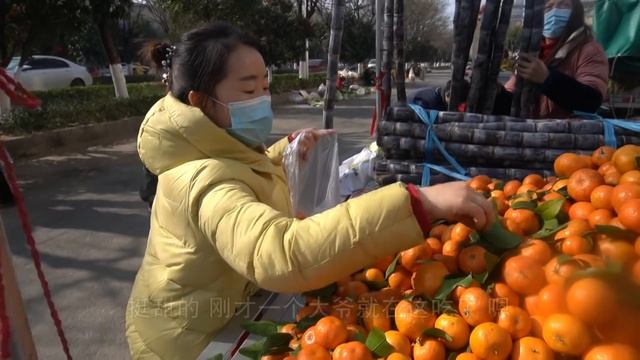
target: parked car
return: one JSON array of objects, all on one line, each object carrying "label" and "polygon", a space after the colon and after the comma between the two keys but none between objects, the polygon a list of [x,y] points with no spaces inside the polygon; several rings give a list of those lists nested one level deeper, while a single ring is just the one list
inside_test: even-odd
[{"label": "parked car", "polygon": [[376,59],[371,59],[368,63],[367,67],[370,68],[375,68],[376,66]]},{"label": "parked car", "polygon": [[72,86],[84,86],[93,84],[93,79],[85,67],[60,57],[36,55],[31,57],[19,68],[19,57],[13,57],[6,70],[29,91],[41,91]]},{"label": "parked car", "polygon": [[327,69],[327,60],[325,59],[310,59],[309,62],[309,72],[312,73],[325,72]]}]

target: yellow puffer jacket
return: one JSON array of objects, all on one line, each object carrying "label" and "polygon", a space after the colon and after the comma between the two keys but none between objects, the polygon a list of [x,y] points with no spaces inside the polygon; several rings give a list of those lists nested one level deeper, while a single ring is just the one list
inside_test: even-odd
[{"label": "yellow puffer jacket", "polygon": [[423,233],[412,211],[409,193],[402,184],[391,185],[341,204],[335,208],[303,220],[293,218],[285,175],[281,163],[287,139],[280,140],[263,154],[250,149],[211,122],[198,108],[186,105],[169,94],[152,106],[141,127],[138,140],[139,154],[147,168],[159,176],[158,188],[151,215],[150,231],[145,256],[134,283],[127,310],[127,335],[132,358],[195,359],[233,315],[233,311],[218,311],[223,307],[240,303],[257,287],[277,292],[300,292],[322,287],[372,263],[376,259],[416,245],[423,241]]}]

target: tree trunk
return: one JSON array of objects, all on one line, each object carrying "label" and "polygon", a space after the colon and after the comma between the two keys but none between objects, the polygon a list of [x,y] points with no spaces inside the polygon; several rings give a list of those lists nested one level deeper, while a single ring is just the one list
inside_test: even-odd
[{"label": "tree trunk", "polygon": [[109,66],[114,86],[116,98],[129,98],[126,82],[121,63],[120,57],[114,43],[110,29],[110,22],[107,17],[98,23],[99,30],[102,42],[109,61]]},{"label": "tree trunk", "polygon": [[[394,4],[394,0],[386,0],[384,15],[384,28],[383,51],[383,66],[384,70],[383,87],[383,91],[384,95],[383,102],[386,106],[390,105],[392,86],[392,67],[394,49],[393,42],[393,26]],[[386,109],[382,109],[383,114]]]},{"label": "tree trunk", "polygon": [[333,128],[333,119],[336,95],[336,82],[343,29],[345,0],[333,0],[332,11],[331,32],[330,37],[328,62],[327,71],[327,80],[324,109],[323,114],[323,125],[325,129]]},{"label": "tree trunk", "polygon": [[397,99],[400,104],[406,104],[407,98],[405,86],[405,69],[404,46],[404,0],[395,0],[395,7],[394,12],[395,16],[394,43],[396,66],[396,81]]}]

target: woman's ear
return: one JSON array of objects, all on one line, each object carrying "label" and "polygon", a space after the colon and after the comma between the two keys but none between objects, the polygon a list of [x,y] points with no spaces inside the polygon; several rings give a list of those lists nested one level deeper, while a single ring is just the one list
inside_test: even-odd
[{"label": "woman's ear", "polygon": [[201,106],[203,103],[203,95],[198,92],[191,90],[188,94],[188,99],[189,105],[201,108]]}]

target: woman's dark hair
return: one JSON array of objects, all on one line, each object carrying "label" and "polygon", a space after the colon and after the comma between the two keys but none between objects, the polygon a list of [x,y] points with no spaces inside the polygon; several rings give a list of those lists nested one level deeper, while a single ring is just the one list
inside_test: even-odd
[{"label": "woman's dark hair", "polygon": [[167,72],[167,79],[166,83],[169,91],[182,102],[188,103],[188,93],[193,90],[209,94],[215,96],[214,89],[226,76],[228,59],[231,53],[240,45],[248,46],[260,51],[260,46],[257,40],[249,35],[226,23],[214,23],[192,30],[184,34],[179,42],[173,48],[169,43],[157,42],[148,44],[142,51],[142,56],[154,64],[157,69]]},{"label": "woman's dark hair", "polygon": [[571,15],[567,24],[562,34],[559,39],[558,43],[553,50],[550,59],[552,59],[558,51],[567,41],[572,34],[584,26],[585,32],[581,41],[585,42],[591,39],[592,36],[591,29],[586,25],[584,7],[581,0],[572,0],[572,8]]}]

